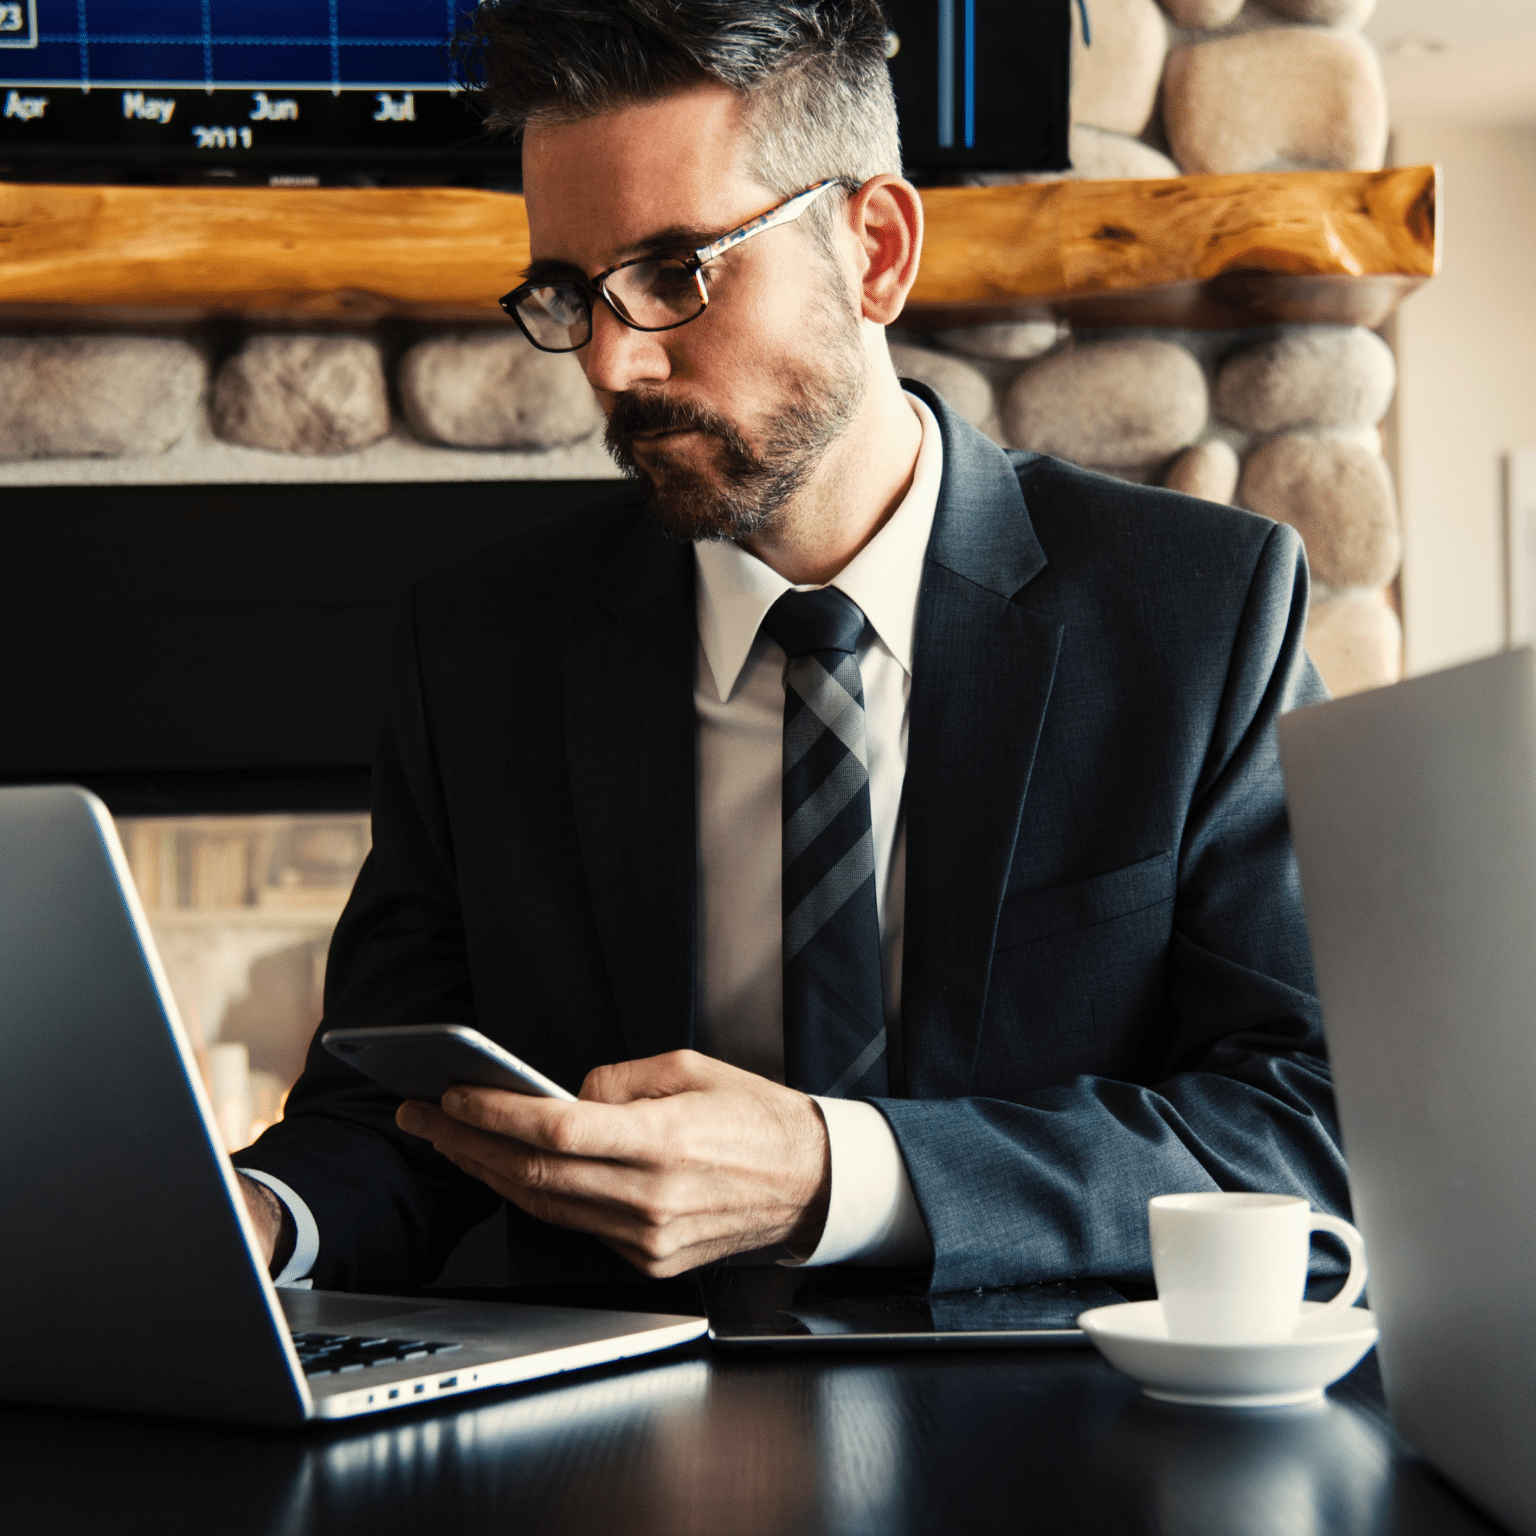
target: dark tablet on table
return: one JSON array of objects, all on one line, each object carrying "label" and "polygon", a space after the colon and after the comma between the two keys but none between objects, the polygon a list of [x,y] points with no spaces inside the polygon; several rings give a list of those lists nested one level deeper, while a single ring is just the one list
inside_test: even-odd
[{"label": "dark tablet on table", "polygon": [[814,1269],[720,1264],[700,1277],[712,1343],[729,1348],[774,1350],[932,1348],[936,1347],[1019,1348],[1083,1345],[1087,1342],[1075,1319],[1087,1309],[1119,1303],[1126,1298],[1101,1280],[1072,1280],[1006,1288],[925,1295],[926,1276],[921,1272],[834,1266]]}]

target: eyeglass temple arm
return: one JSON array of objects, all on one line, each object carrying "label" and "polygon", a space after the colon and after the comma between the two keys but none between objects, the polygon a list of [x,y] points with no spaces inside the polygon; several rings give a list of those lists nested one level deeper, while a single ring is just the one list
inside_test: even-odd
[{"label": "eyeglass temple arm", "polygon": [[830,188],[840,184],[840,178],[830,178],[796,195],[766,213],[694,252],[694,258],[701,266],[715,259],[727,250],[756,235],[796,219]]},{"label": "eyeglass temple arm", "polygon": [[[840,184],[840,178],[831,178],[816,184],[714,242],[694,251],[693,259],[700,266],[707,264],[729,249],[753,236],[796,219],[830,188]],[[612,309],[612,302],[604,292],[603,283],[612,272],[605,272],[594,279],[566,278],[564,283],[583,291],[589,306],[599,297]],[[504,307],[513,294],[508,294],[500,301]],[[525,283],[512,293],[533,285]]]}]

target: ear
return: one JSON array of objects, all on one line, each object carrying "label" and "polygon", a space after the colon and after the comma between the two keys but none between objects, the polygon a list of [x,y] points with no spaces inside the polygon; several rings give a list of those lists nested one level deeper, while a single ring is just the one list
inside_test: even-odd
[{"label": "ear", "polygon": [[870,179],[848,200],[847,219],[859,249],[862,264],[858,276],[861,293],[863,318],[885,327],[895,321],[901,312],[918,271],[923,239],[923,211],[920,196],[912,185],[898,176],[883,174]]}]

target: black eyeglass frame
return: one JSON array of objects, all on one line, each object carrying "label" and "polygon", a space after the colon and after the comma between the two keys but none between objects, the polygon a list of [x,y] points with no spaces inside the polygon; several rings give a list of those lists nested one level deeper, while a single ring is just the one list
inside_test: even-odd
[{"label": "black eyeglass frame", "polygon": [[[659,259],[653,254],[637,257],[615,265],[589,279],[580,277],[522,284],[498,300],[499,307],[513,320],[530,343],[542,351],[557,353],[573,352],[588,344],[592,338],[595,302],[598,298],[622,324],[639,332],[654,333],[677,329],[698,319],[708,307],[710,299],[702,268],[730,249],[757,234],[796,220],[831,186],[849,186],[845,178],[829,178],[813,185],[681,259],[683,267],[690,272],[699,292],[700,308],[694,314],[662,326],[645,326],[630,318],[607,288],[607,280],[622,270]],[[586,306],[587,329],[584,339],[573,346],[549,347],[536,339],[518,311],[520,301],[537,290],[563,287],[579,293]]]}]

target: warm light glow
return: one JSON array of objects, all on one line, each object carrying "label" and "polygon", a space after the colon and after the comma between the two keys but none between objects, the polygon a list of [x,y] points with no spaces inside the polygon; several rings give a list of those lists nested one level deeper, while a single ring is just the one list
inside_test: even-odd
[{"label": "warm light glow", "polygon": [[367,815],[312,814],[123,819],[118,826],[148,918],[212,1103],[221,1141],[230,1152],[245,1147],[283,1117],[289,1087],[300,1070],[319,1017],[328,939],[371,841]]}]

